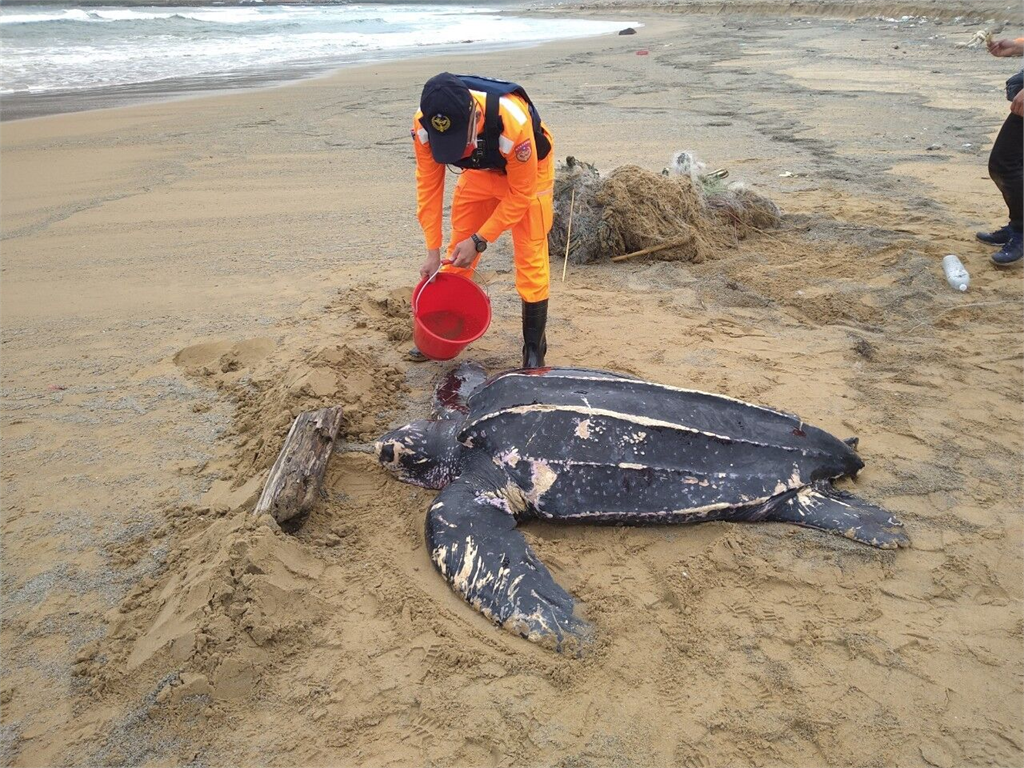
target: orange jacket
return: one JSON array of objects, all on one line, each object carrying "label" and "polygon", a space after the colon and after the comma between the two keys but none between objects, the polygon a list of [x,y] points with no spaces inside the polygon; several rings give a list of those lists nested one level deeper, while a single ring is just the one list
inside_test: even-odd
[{"label": "orange jacket", "polygon": [[[526,102],[519,96],[512,94],[500,98],[499,111],[504,129],[499,138],[499,150],[507,162],[506,170],[509,193],[498,205],[492,215],[476,234],[491,243],[504,231],[511,228],[523,218],[537,192],[538,162],[532,122]],[[417,110],[412,129],[416,157],[417,215],[424,233],[427,249],[441,248],[442,230],[445,166],[436,162],[432,157],[427,133],[419,122],[423,114]],[[470,90],[479,112],[478,135],[483,134],[486,94]],[[466,170],[466,174],[499,173],[495,170]]]}]

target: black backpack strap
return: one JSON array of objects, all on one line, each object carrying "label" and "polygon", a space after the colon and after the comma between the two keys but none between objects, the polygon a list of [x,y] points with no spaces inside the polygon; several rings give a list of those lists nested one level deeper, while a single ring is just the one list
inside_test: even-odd
[{"label": "black backpack strap", "polygon": [[485,161],[492,167],[504,167],[504,162],[499,150],[499,138],[503,129],[503,123],[501,119],[499,110],[500,102],[500,95],[488,93],[486,95],[484,122],[484,153]]},{"label": "black backpack strap", "polygon": [[514,89],[509,92],[520,96],[527,104],[532,124],[538,160],[543,160],[550,154],[552,147],[551,143],[543,129],[539,112],[525,90],[522,86],[515,85]]},{"label": "black backpack strap", "polygon": [[538,160],[544,160],[551,152],[552,146],[550,141],[543,129],[538,111],[537,111],[530,102],[530,111],[532,119],[537,155]]}]

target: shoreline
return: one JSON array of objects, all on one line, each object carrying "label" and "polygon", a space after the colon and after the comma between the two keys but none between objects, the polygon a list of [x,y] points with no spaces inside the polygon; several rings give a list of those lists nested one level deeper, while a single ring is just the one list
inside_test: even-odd
[{"label": "shoreline", "polygon": [[[481,55],[497,51],[531,48],[566,41],[613,36],[610,32],[534,42],[508,43],[465,43],[426,53],[405,52],[344,62],[331,62],[278,68],[260,72],[171,79],[98,88],[63,90],[33,94],[16,93],[3,96],[0,106],[0,124],[74,113],[176,101],[276,88],[331,76],[341,71],[395,61],[422,59],[438,56]],[[578,3],[567,0],[537,3],[531,0],[521,8],[510,9],[507,2],[493,2],[503,7],[501,13],[520,16],[553,15],[611,21],[606,14],[647,13],[669,17],[696,14],[761,15],[845,19],[853,20],[876,14],[906,15],[943,24],[949,20],[969,27],[993,18],[997,26],[1022,22],[1024,19],[1001,18],[1012,14],[1002,4],[989,0],[986,5],[966,4],[959,0],[942,0],[932,3],[868,0],[795,0],[789,3],[784,0],[687,0],[681,3],[656,0],[587,0]],[[114,7],[160,6],[213,7],[207,2],[136,2],[121,0]],[[111,4],[97,0],[60,4],[57,7],[103,7]],[[304,3],[275,0],[260,5],[346,5],[342,2]],[[216,6],[252,7],[252,1],[228,0]],[[386,1],[367,5],[418,5],[412,0]],[[39,5],[32,2],[14,2],[9,7],[29,7]],[[441,0],[437,5],[459,5],[458,0]],[[479,45],[468,51],[464,45]],[[623,20],[625,27],[635,22]],[[479,5],[492,4],[486,0]]]},{"label": "shoreline", "polygon": [[[169,78],[162,80],[95,88],[58,90],[32,94],[20,93],[4,94],[0,100],[0,123],[10,123],[25,120],[106,109],[136,106],[276,88],[332,76],[345,70],[408,60],[419,60],[442,56],[481,55],[496,52],[527,49],[550,44],[610,36],[618,32],[602,32],[595,34],[580,34],[539,41],[481,42],[468,41],[464,43],[433,48],[429,51],[397,50],[392,54],[386,51],[345,62],[326,62],[304,65],[280,67],[259,72],[214,75],[209,77]],[[568,19],[581,18],[612,23],[614,19],[606,19],[598,12],[580,14],[567,9],[556,14]],[[509,12],[507,8],[499,15],[531,15],[527,9]],[[624,21],[624,27],[632,24],[642,28],[640,22]],[[604,15],[614,12],[624,10],[610,9]]]}]

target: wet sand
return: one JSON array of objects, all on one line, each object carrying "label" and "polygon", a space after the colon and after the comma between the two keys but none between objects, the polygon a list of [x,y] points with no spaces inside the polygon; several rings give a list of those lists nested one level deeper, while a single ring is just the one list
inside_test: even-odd
[{"label": "wet sand", "polygon": [[[1002,223],[1003,206],[986,172],[987,150],[1007,111],[1001,84],[1019,63],[954,46],[975,32],[952,3],[929,5],[931,22],[889,22],[916,6],[858,4],[840,17],[750,3],[729,12],[670,13],[633,6],[620,12],[648,24],[638,35],[553,43],[528,52],[387,63],[275,89],[5,123],[2,130],[3,494],[2,756],[4,764],[573,765],[1013,765],[1022,763],[1022,352],[1021,269],[995,270],[973,231]],[[526,526],[527,537],[597,630],[594,648],[579,658],[560,657],[496,629],[457,599],[433,570],[422,542],[423,515],[433,494],[391,480],[361,448],[385,429],[425,413],[439,366],[407,364],[409,296],[423,248],[415,216],[409,124],[421,81],[440,69],[502,74],[526,84],[555,132],[557,153],[592,161],[603,171],[631,162],[657,172],[677,149],[689,149],[775,200],[786,214],[780,229],[753,235],[698,265],[654,260],[574,266],[552,285],[549,363],[609,368],[785,409],[842,436],[857,434],[866,468],[851,488],[904,519],[913,549],[885,553],[815,531],[780,525],[711,524],[668,529]],[[323,501],[300,528],[283,532],[247,516],[294,414],[326,403],[345,406],[345,446],[332,458]],[[488,249],[484,271],[496,315],[490,331],[466,353],[495,372],[516,364],[520,339],[509,242]],[[973,276],[967,295],[948,289],[939,262],[958,252]]]}]

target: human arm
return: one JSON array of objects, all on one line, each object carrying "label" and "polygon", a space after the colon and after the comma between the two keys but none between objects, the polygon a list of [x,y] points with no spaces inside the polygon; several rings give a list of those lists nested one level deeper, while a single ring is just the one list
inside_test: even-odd
[{"label": "human arm", "polygon": [[445,172],[445,166],[438,163],[433,159],[429,144],[426,140],[426,132],[419,123],[419,113],[417,113],[412,129],[416,163],[417,216],[424,234],[428,258],[439,253],[442,242],[442,230]]},{"label": "human arm", "polygon": [[988,50],[993,56],[1000,57],[1019,57],[1024,55],[1024,38],[1018,38],[1014,40],[1007,39],[999,40],[991,40],[988,44]]},{"label": "human arm", "polygon": [[441,263],[440,252],[439,248],[427,249],[427,256],[420,268],[420,274],[421,278],[426,279],[439,269]]}]

